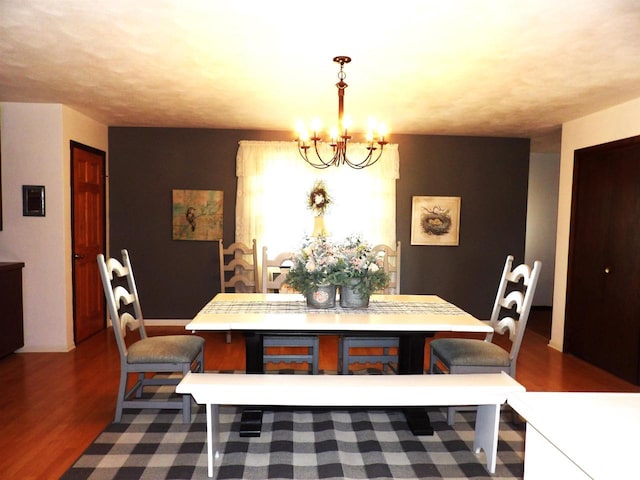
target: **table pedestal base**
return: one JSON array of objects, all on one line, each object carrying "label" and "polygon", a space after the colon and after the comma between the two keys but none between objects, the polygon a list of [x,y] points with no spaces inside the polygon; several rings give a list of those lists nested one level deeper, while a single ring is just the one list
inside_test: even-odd
[{"label": "table pedestal base", "polygon": [[241,417],[240,437],[259,437],[261,433],[262,421],[262,409],[255,407],[248,407],[243,409]]},{"label": "table pedestal base", "polygon": [[[378,333],[382,336],[398,335],[400,339],[398,357],[399,355],[399,374],[424,374],[424,361],[425,341],[426,337],[431,337],[435,334],[431,332],[413,332],[409,334],[405,332],[366,332],[366,336],[372,336]],[[246,373],[264,373],[263,358],[263,338],[264,332],[245,332],[246,362]],[[409,407],[403,409],[409,426],[414,435],[433,435],[433,429],[431,425],[427,409],[423,407]],[[262,424],[262,411],[261,407],[244,408],[241,419],[240,436],[245,437],[259,437]],[[275,332],[267,332],[271,335]]]},{"label": "table pedestal base", "polygon": [[[434,430],[431,424],[427,409],[423,407],[408,407],[403,409],[407,423],[412,433],[417,436],[433,436]],[[240,437],[260,437],[262,424],[262,418],[263,410],[257,407],[248,407],[243,409],[241,417],[240,433]]]},{"label": "table pedestal base", "polygon": [[434,434],[434,430],[431,424],[429,415],[427,409],[423,407],[408,407],[403,409],[407,423],[412,433],[417,436],[431,436]]}]

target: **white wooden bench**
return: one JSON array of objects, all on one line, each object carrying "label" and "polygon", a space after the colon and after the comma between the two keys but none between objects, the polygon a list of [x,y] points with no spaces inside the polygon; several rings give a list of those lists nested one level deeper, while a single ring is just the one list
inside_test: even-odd
[{"label": "white wooden bench", "polygon": [[332,407],[376,407],[457,406],[478,406],[475,428],[474,451],[485,450],[487,469],[490,473],[495,473],[500,412],[500,408],[510,394],[524,392],[525,388],[505,373],[490,374],[440,375],[289,375],[188,373],[176,388],[176,393],[192,395],[197,403],[206,405],[207,422],[208,474],[212,478],[214,458],[218,458],[220,448],[219,405],[241,405]]}]

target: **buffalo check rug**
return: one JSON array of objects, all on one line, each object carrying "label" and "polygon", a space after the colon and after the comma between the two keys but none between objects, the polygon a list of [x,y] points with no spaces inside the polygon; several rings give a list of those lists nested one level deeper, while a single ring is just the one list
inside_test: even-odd
[{"label": "buffalo check rug", "polygon": [[[445,410],[436,408],[430,410],[430,416],[435,432],[433,436],[416,436],[411,433],[401,410],[363,409],[288,409],[264,410],[261,437],[239,437],[241,409],[229,406],[220,409],[221,457],[215,462],[214,477],[220,480],[235,479],[408,479],[522,479],[524,464],[524,423],[512,422],[512,414],[507,410],[503,411],[500,427],[496,472],[492,476],[487,473],[484,453],[475,454],[472,449],[473,443],[475,412],[459,412],[454,427],[447,426]],[[121,423],[112,423],[96,439],[68,471],[62,476],[62,480],[207,479],[206,430],[206,408],[194,405],[191,424],[183,424],[181,413],[167,410],[126,410]]]}]

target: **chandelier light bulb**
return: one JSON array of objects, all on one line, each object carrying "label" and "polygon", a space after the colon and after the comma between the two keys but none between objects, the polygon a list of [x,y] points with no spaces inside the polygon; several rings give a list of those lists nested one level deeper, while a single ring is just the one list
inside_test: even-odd
[{"label": "chandelier light bulb", "polygon": [[314,137],[318,135],[316,134],[320,131],[322,124],[319,118],[315,117],[311,120],[311,124],[310,124],[312,132],[314,132]]},{"label": "chandelier light bulb", "polygon": [[351,128],[353,124],[353,122],[350,116],[346,115],[345,115],[343,119],[342,125],[344,130],[345,131]]},{"label": "chandelier light bulb", "polygon": [[329,132],[331,140],[332,145],[333,144],[337,142],[339,134],[339,132],[338,128],[334,126],[333,128],[332,126]]},{"label": "chandelier light bulb", "polygon": [[304,123],[300,118],[296,123],[296,132],[298,136],[299,142],[302,142],[302,144],[306,144],[306,143],[309,139],[309,137],[308,132]]},{"label": "chandelier light bulb", "polygon": [[384,138],[388,135],[388,129],[386,125],[387,124],[381,123],[378,125],[378,129],[380,141],[384,142]]}]

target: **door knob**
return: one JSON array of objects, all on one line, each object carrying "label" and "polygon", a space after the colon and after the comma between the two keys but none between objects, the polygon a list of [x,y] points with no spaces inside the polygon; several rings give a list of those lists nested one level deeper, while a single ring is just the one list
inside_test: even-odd
[{"label": "door knob", "polygon": [[611,270],[610,269],[609,267],[605,267],[604,273],[607,274],[609,274]]},{"label": "door knob", "polygon": [[73,255],[73,258],[76,259],[83,259],[84,257],[85,256],[76,253],[76,254]]}]

